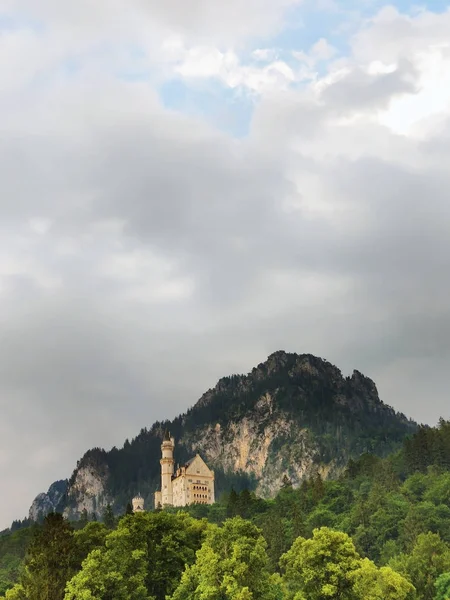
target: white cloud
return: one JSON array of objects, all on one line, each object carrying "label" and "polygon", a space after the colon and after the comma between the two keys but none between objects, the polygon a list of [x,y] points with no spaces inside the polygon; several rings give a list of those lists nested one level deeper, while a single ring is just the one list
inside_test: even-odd
[{"label": "white cloud", "polygon": [[309,67],[311,68],[316,66],[319,61],[328,61],[335,56],[337,51],[325,38],[320,38],[317,42],[312,45],[308,52],[300,51],[293,51],[293,56],[298,60],[305,63]]},{"label": "white cloud", "polygon": [[391,69],[403,60],[409,60],[415,67],[419,75],[416,80],[417,93],[393,99],[388,109],[379,115],[380,122],[400,134],[419,135],[427,135],[427,125],[435,126],[435,117],[445,117],[450,105],[450,43],[448,37],[448,32],[450,25],[450,10],[442,15],[425,10],[419,11],[414,17],[399,13],[394,7],[387,7],[379,12],[354,38],[352,44],[353,54],[356,61],[366,63],[376,60],[380,68]]},{"label": "white cloud", "polygon": [[450,41],[447,46],[442,46],[435,48],[430,48],[417,57],[416,64],[421,75],[417,83],[418,93],[414,95],[410,95],[396,99],[392,102],[388,110],[380,115],[380,122],[398,133],[414,135],[425,137],[429,134],[430,126],[435,127],[435,117],[447,118],[450,105],[450,52]]},{"label": "white cloud", "polygon": [[99,32],[108,32],[116,36],[123,37],[137,32],[139,36],[155,34],[158,28],[165,34],[170,33],[178,33],[189,38],[212,40],[221,44],[239,42],[258,36],[267,36],[277,32],[283,25],[287,10],[300,4],[300,0],[230,0],[226,2],[211,0],[206,3],[201,0],[167,0],[163,3],[156,0],[132,0],[128,2],[124,0],[100,0],[94,4],[86,0],[74,3],[67,0],[42,0],[38,5],[32,0],[5,0],[5,9],[21,14],[31,14],[39,21],[43,20],[59,28],[67,29],[74,35],[85,35],[98,39]]},{"label": "white cloud", "polygon": [[[260,94],[275,89],[285,89],[295,82],[301,79],[299,75],[302,71],[295,72],[286,62],[276,59],[273,51],[266,50],[262,53],[257,51],[255,58],[256,63],[242,64],[237,54],[233,51],[222,52],[215,47],[205,46],[197,46],[185,48],[180,41],[172,41],[167,47],[172,61],[174,72],[187,80],[196,80],[214,79],[219,81],[226,87],[233,89],[243,89]],[[266,61],[270,57],[274,59]],[[267,64],[259,64],[263,61]]]}]

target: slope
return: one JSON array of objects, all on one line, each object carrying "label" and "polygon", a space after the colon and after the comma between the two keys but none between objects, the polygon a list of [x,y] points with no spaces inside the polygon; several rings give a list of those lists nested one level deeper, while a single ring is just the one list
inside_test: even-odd
[{"label": "slope", "polygon": [[[216,496],[233,485],[236,489],[249,487],[265,497],[271,497],[277,492],[286,474],[296,487],[304,479],[319,472],[325,479],[338,475],[350,458],[369,452],[382,456],[397,448],[405,437],[416,430],[417,425],[382,402],[373,381],[356,371],[349,377],[344,377],[339,369],[323,359],[307,354],[302,355],[277,351],[246,375],[235,375],[221,379],[213,389],[208,390],[192,408],[172,421],[154,423],[150,430],[142,429],[139,435],[120,449],[114,448],[108,452],[99,448],[89,450],[78,463],[62,496],[57,493],[53,507],[76,519],[85,508],[90,513],[101,513],[109,502],[118,513],[138,490],[145,496],[147,506],[152,506],[152,495],[159,485],[160,467],[159,463],[161,438],[165,429],[169,428],[176,441],[175,458],[181,464],[198,451],[216,473]],[[39,494],[30,510],[30,517],[35,520],[41,518],[52,502],[48,494]]]}]

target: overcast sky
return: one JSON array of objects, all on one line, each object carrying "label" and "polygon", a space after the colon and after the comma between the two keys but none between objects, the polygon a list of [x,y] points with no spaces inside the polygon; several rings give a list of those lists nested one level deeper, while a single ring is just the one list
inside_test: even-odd
[{"label": "overcast sky", "polygon": [[378,0],[77,0],[0,0],[0,510],[0,528],[25,515],[34,496],[56,479],[69,477],[78,459],[90,446],[119,446],[157,419],[170,418],[192,405],[220,376],[248,371],[277,349],[316,354],[334,363],[347,375],[357,368],[376,381],[382,400],[420,421],[435,424],[440,415],[449,418],[448,372],[450,357],[450,13],[448,1],[421,3],[398,0],[389,6]]}]

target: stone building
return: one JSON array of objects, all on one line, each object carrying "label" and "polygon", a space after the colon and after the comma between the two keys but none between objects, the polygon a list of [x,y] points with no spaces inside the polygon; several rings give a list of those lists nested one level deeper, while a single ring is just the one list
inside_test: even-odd
[{"label": "stone building", "polygon": [[132,499],[132,501],[133,513],[142,512],[145,510],[144,507],[144,500],[139,493],[137,496]]},{"label": "stone building", "polygon": [[161,467],[161,491],[155,493],[155,508],[169,506],[181,507],[191,504],[213,504],[215,500],[214,493],[214,471],[210,470],[199,454],[194,457],[174,472],[174,455],[175,441],[167,431],[161,444],[162,457],[160,461]]}]

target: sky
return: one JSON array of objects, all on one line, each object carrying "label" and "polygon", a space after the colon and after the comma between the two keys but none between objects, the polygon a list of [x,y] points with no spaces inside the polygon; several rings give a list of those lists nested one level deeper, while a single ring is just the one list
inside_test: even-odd
[{"label": "sky", "polygon": [[450,363],[450,201],[450,4],[440,0],[418,4],[403,0],[388,4],[381,0],[103,0],[0,0],[0,484],[0,529],[25,516],[34,497],[57,479],[69,477],[82,454],[92,446],[119,446],[158,419],[171,418],[187,409],[222,376],[247,372],[276,350],[315,354],[337,365],[347,375],[357,368],[376,382],[382,400],[418,421],[435,424],[440,416],[450,418],[447,371]]}]

